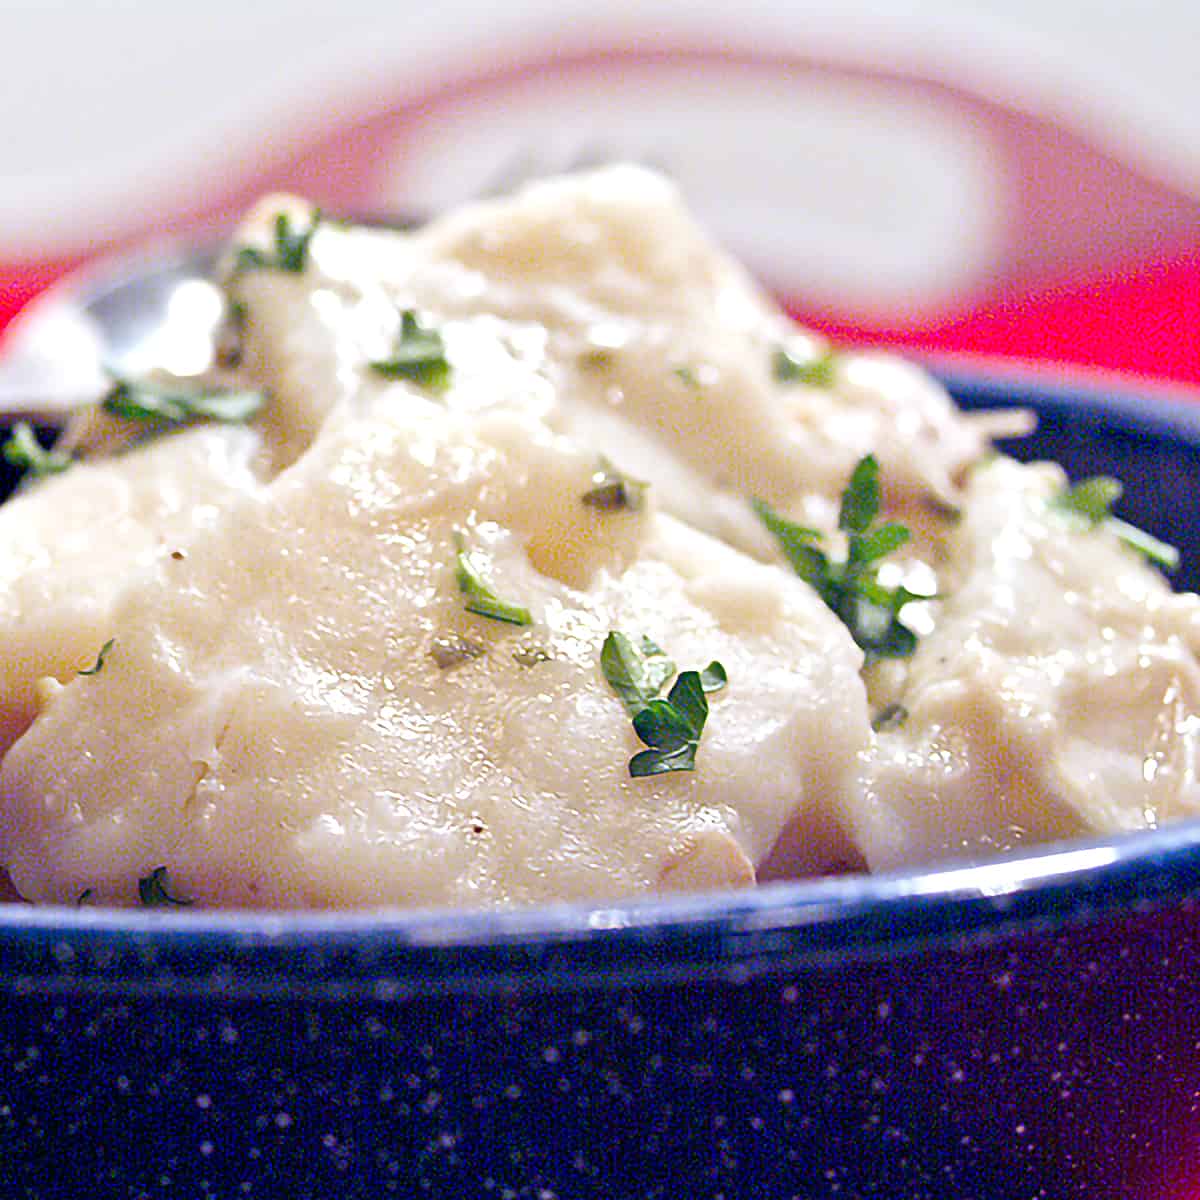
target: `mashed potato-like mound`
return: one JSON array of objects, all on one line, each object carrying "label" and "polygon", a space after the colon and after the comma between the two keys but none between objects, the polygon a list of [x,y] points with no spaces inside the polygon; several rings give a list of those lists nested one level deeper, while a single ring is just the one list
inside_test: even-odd
[{"label": "mashed potato-like mound", "polygon": [[[1019,419],[961,414],[922,371],[884,355],[837,351],[792,324],[697,227],[666,180],[622,166],[533,185],[513,197],[471,205],[410,234],[326,222],[298,198],[269,197],[247,218],[224,270],[238,352],[235,378],[271,396],[247,429],[200,425],[76,466],[0,507],[0,737],[18,740],[0,765],[0,860],[26,900],[134,904],[161,893],[200,904],[257,906],[504,905],[752,883],[756,877],[988,856],[1032,840],[1141,827],[1200,809],[1195,777],[1200,607],[1178,596],[1102,522],[1086,532],[1055,510],[1062,474],[990,457],[992,434],[1019,428]],[[913,537],[887,554],[888,578],[937,595],[900,613],[919,637],[864,663],[862,631],[791,570],[750,499],[805,527],[835,562],[847,550],[838,510],[855,466],[868,454],[878,460],[883,520],[903,521]],[[655,740],[640,710],[678,674],[714,662],[726,675],[678,768],[642,777],[629,764]],[[658,645],[674,665],[637,704],[622,699],[601,654],[611,632]],[[473,588],[486,590],[501,610],[467,611]]]},{"label": "mashed potato-like mound", "polygon": [[[167,559],[130,591],[114,615],[115,642],[102,671],[60,689],[3,765],[1,818],[10,872],[21,894],[37,900],[137,902],[137,882],[164,864],[178,893],[203,903],[279,906],[515,903],[617,895],[663,887],[748,882],[786,823],[853,787],[856,756],[870,737],[857,649],[832,615],[801,582],[653,513],[578,515],[590,534],[587,579],[557,526],[588,488],[595,459],[525,418],[498,411],[470,424],[413,396],[409,404],[331,429],[260,497],[246,497],[181,561]],[[715,696],[694,771],[631,779],[627,763],[640,747],[627,713],[603,677],[598,657],[609,629],[654,638],[683,667],[722,662],[730,682]],[[457,531],[497,593],[530,609],[525,627],[468,613],[454,574]]]}]

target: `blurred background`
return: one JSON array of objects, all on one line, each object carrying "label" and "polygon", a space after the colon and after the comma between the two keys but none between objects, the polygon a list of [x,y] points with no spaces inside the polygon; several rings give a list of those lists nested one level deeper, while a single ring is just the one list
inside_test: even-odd
[{"label": "blurred background", "polygon": [[296,188],[337,211],[429,213],[522,176],[622,157],[658,164],[676,178],[703,219],[799,316],[839,336],[1060,361],[1200,383],[1200,4],[1184,0],[886,0],[586,3],[569,0],[442,0],[437,4],[344,0],[335,6],[266,0],[250,3],[0,1],[0,91],[5,113],[0,191],[0,325],[72,266],[166,233],[226,226],[262,190]]}]

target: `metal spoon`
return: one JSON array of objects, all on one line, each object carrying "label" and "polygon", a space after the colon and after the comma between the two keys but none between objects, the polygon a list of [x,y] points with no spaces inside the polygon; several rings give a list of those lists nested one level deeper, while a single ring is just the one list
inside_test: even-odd
[{"label": "metal spoon", "polygon": [[110,383],[109,371],[135,375],[157,366],[181,375],[197,374],[212,364],[214,332],[222,314],[222,295],[211,281],[221,242],[174,240],[155,244],[130,255],[104,261],[69,276],[40,296],[12,323],[3,342],[0,357],[0,426],[22,419],[49,426],[62,425],[73,408],[98,399]]},{"label": "metal spoon", "polygon": [[[49,427],[64,425],[73,408],[97,401],[110,386],[112,374],[137,377],[157,368],[178,376],[198,375],[213,366],[216,333],[224,312],[224,297],[212,280],[217,262],[229,239],[210,235],[203,237],[161,239],[126,255],[105,259],[67,276],[31,303],[12,324],[0,344],[0,428],[22,420]],[[379,229],[411,230],[422,222],[414,216],[361,211],[348,218],[356,224]]]},{"label": "metal spoon", "polygon": [[[226,239],[209,236],[162,239],[128,254],[104,260],[67,276],[29,304],[0,339],[0,429],[22,419],[48,427],[63,425],[73,408],[96,401],[111,384],[111,373],[134,377],[156,368],[183,376],[202,373],[213,364],[214,336],[223,313],[223,298],[211,279]],[[655,154],[619,152],[605,142],[587,141],[560,161],[522,152],[506,163],[482,195],[505,194],[539,177],[626,160],[639,161],[671,176],[671,167]],[[424,222],[418,213],[359,212],[347,215],[356,224],[395,230],[410,230]]]}]

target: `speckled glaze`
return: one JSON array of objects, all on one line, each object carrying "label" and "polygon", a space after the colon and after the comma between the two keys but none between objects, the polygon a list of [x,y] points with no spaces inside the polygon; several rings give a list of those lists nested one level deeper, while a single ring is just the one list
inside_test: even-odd
[{"label": "speckled glaze", "polygon": [[[0,910],[0,1197],[257,1197],[273,1200],[425,1195],[456,1200],[716,1200],[869,1197],[981,1200],[1077,1197],[1189,1200],[1200,1188],[1200,826],[1185,824],[1114,843],[1061,847],[1015,862],[923,874],[776,885],[748,893],[502,914],[266,915],[12,908]],[[1183,587],[1200,580],[1200,408],[956,372],[946,376],[964,405],[1033,404],[1043,431],[1021,454],[1059,457],[1075,474],[1116,473],[1132,486],[1122,514],[1184,548]]]}]

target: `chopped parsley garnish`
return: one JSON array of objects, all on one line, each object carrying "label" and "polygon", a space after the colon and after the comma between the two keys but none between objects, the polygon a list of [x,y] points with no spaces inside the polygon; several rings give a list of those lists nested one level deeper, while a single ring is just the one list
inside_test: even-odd
[{"label": "chopped parsley garnish", "polygon": [[3,443],[2,452],[6,462],[24,471],[26,479],[38,479],[64,471],[72,464],[72,457],[67,453],[41,447],[29,422],[18,422],[13,428],[10,437]]},{"label": "chopped parsley garnish", "polygon": [[76,907],[83,907],[88,905],[94,893],[94,889],[89,887],[83,890],[76,899]]},{"label": "chopped parsley garnish", "polygon": [[223,318],[217,329],[215,342],[216,358],[220,366],[231,368],[240,365],[243,359],[245,338],[249,317],[249,306],[241,299],[228,299],[226,305]]},{"label": "chopped parsley garnish", "polygon": [[194,902],[172,895],[168,887],[167,868],[162,865],[152,870],[151,875],[138,879],[138,893],[141,904],[145,907],[189,906]]},{"label": "chopped parsley garnish", "polygon": [[115,643],[116,638],[109,638],[100,649],[96,661],[92,667],[76,672],[81,676],[92,676],[98,674],[104,666],[108,655]]},{"label": "chopped parsley garnish", "polygon": [[239,334],[243,333],[249,318],[249,306],[245,301],[238,299],[230,299],[227,304],[225,316],[227,321],[234,329]]},{"label": "chopped parsley garnish", "polygon": [[606,679],[621,700],[632,719],[658,695],[667,682],[676,672],[676,667],[663,650],[647,637],[642,637],[638,646],[625,634],[612,630],[607,636],[601,650],[601,667]]},{"label": "chopped parsley garnish", "polygon": [[606,637],[601,653],[601,670],[632,718],[634,730],[648,749],[635,754],[628,764],[631,777],[644,777],[674,771],[694,769],[696,752],[709,712],[705,693],[719,691],[728,681],[723,665],[715,661],[702,671],[680,672],[666,699],[658,698],[662,688],[675,672],[675,666],[662,649],[645,636],[637,644],[625,634],[612,630]]},{"label": "chopped parsley garnish", "polygon": [[237,249],[235,257],[235,270],[240,271],[259,269],[272,269],[292,273],[302,273],[306,268],[311,240],[323,218],[321,211],[316,208],[307,227],[293,228],[291,217],[285,212],[277,213],[273,222],[274,245],[269,251],[253,246],[242,246]]},{"label": "chopped parsley garnish", "polygon": [[686,386],[694,390],[699,388],[700,384],[699,378],[693,368],[685,364],[673,369],[673,374]]},{"label": "chopped parsley garnish", "polygon": [[647,483],[628,476],[621,472],[605,457],[601,455],[597,471],[592,476],[592,487],[581,496],[582,503],[598,510],[607,512],[618,511],[638,512],[643,508]]},{"label": "chopped parsley garnish", "polygon": [[103,410],[111,415],[132,420],[170,424],[182,424],[202,420],[233,424],[248,423],[266,404],[266,393],[250,389],[211,387],[183,388],[176,384],[165,384],[117,377],[112,387],[101,403]]},{"label": "chopped parsley garnish", "polygon": [[436,391],[444,391],[450,382],[451,368],[445,354],[444,342],[440,331],[422,325],[414,310],[404,310],[401,315],[401,327],[392,356],[386,359],[370,361],[370,368],[389,379],[405,379]]},{"label": "chopped parsley garnish", "polygon": [[490,585],[474,566],[465,547],[465,542],[461,533],[456,532],[454,536],[456,549],[455,576],[459,589],[466,598],[465,609],[478,615],[517,625],[532,625],[532,616],[527,608],[500,599]]},{"label": "chopped parsley garnish", "polygon": [[1065,489],[1050,501],[1051,507],[1076,519],[1086,528],[1104,527],[1152,563],[1167,571],[1178,569],[1180,557],[1177,549],[1111,514],[1111,510],[1123,494],[1123,486],[1118,480],[1104,475],[1085,479]]},{"label": "chopped parsley garnish", "polygon": [[903,704],[895,702],[885,706],[876,713],[871,722],[872,729],[876,732],[883,732],[892,731],[903,726],[909,715],[908,709]]},{"label": "chopped parsley garnish", "polygon": [[818,387],[829,387],[834,379],[835,353],[828,349],[812,354],[802,356],[781,345],[773,352],[772,369],[775,380],[782,383],[801,383]]},{"label": "chopped parsley garnish", "polygon": [[878,562],[910,539],[908,528],[892,521],[872,527],[881,505],[877,461],[869,454],[858,462],[842,497],[838,526],[847,536],[847,557],[833,560],[819,547],[821,533],[788,520],[760,499],[752,501],[754,510],[775,539],[796,573],[817,590],[828,607],[841,619],[864,652],[867,666],[883,657],[908,657],[916,647],[916,635],[899,620],[900,610],[911,601],[932,599],[901,586],[887,588],[878,581]]}]

